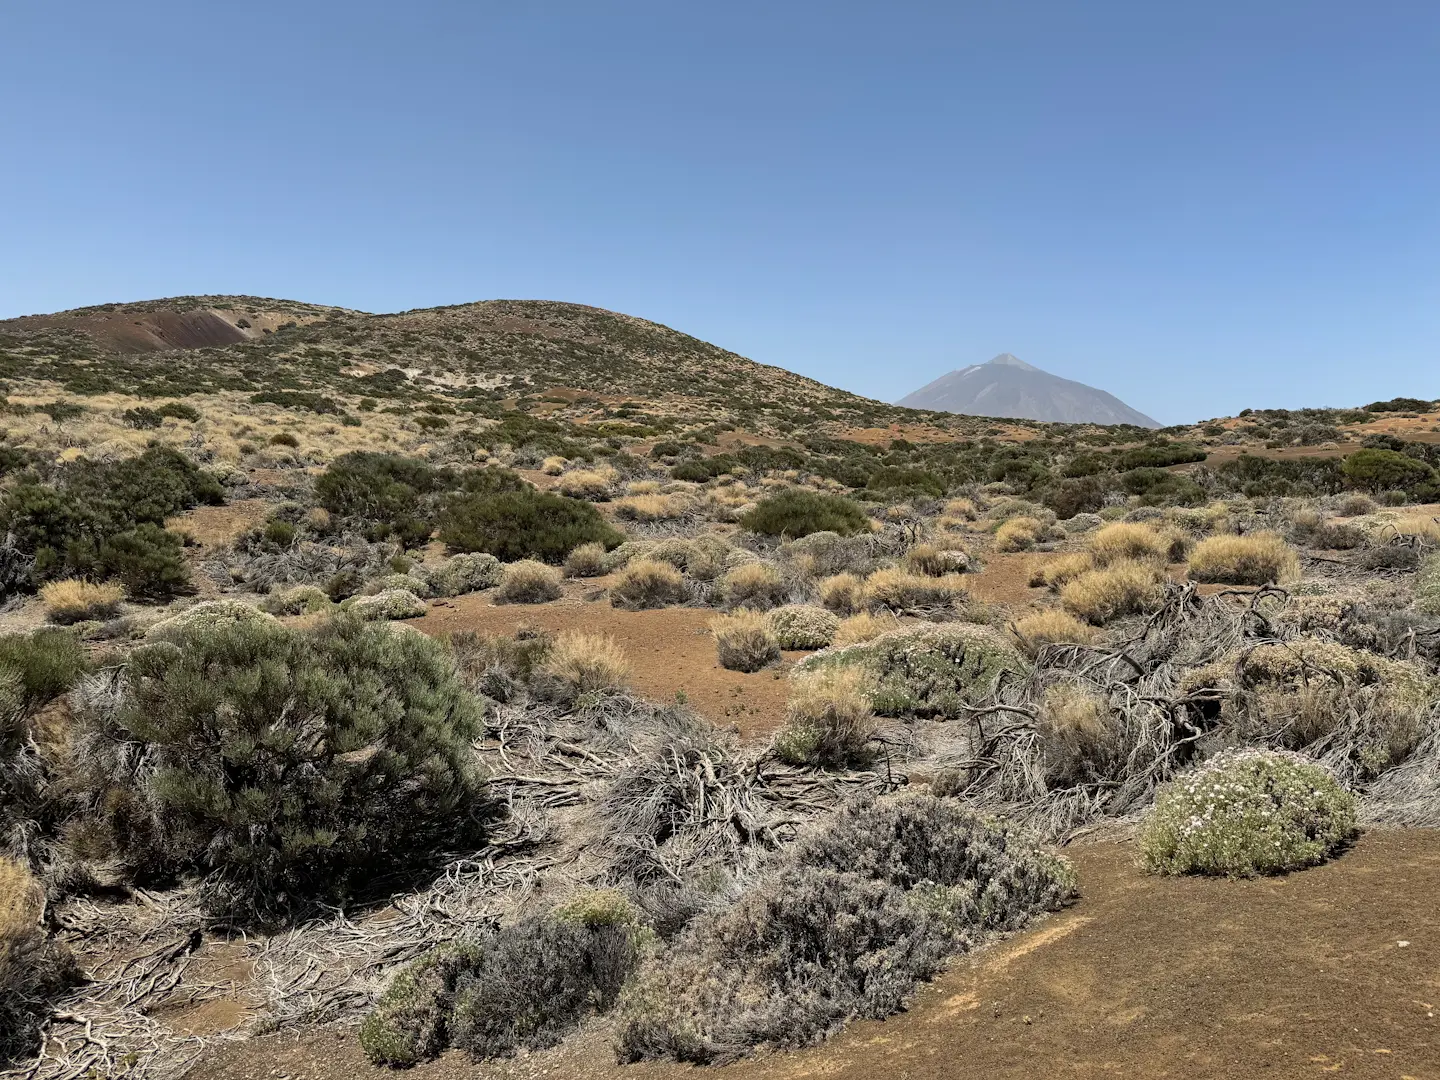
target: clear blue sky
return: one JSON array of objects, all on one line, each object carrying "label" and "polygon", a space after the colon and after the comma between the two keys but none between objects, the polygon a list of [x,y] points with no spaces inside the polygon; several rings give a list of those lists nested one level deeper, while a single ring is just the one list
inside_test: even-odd
[{"label": "clear blue sky", "polygon": [[584,302],[652,318],[755,358],[890,401],[946,371],[1007,351],[1055,373],[1104,387],[1166,423],[1231,413],[1243,407],[1351,404],[1397,395],[1440,396],[1440,5],[1430,3],[1243,2],[749,3],[250,2],[243,4],[10,0],[0,14],[0,316],[186,293],[253,293],[385,311],[507,296]]}]

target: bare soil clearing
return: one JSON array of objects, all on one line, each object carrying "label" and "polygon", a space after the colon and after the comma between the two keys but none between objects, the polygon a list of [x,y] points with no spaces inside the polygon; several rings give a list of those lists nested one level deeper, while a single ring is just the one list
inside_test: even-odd
[{"label": "bare soil clearing", "polygon": [[[1136,869],[1133,845],[1111,841],[1072,848],[1084,896],[1074,907],[953,968],[922,991],[909,1013],[881,1022],[858,1022],[823,1045],[794,1053],[765,1055],[724,1069],[704,1070],[670,1064],[615,1065],[603,1023],[554,1050],[481,1065],[455,1053],[409,1072],[415,1080],[559,1077],[649,1080],[709,1076],[722,1080],[802,1078],[965,1080],[976,1077],[1177,1077],[1222,1080],[1330,1075],[1425,1080],[1440,1076],[1440,920],[1440,830],[1372,831],[1334,863],[1287,877],[1245,881],[1152,878]],[[367,1063],[351,1033],[314,1032],[299,1036],[273,1036],[223,1047],[189,1074],[195,1080],[362,1080],[395,1075]]]},{"label": "bare soil clearing", "polygon": [[749,675],[720,668],[708,625],[719,613],[713,609],[674,607],[643,611],[618,610],[603,600],[587,601],[582,596],[602,588],[605,579],[566,583],[567,596],[553,603],[530,605],[494,605],[487,595],[474,594],[432,604],[428,614],[410,623],[430,635],[463,631],[512,634],[525,627],[551,631],[571,630],[612,635],[633,665],[633,686],[642,697],[670,703],[681,693],[688,704],[718,726],[732,727],[746,740],[766,738],[781,725],[788,691],[787,667],[804,653],[787,653],[782,665]]}]

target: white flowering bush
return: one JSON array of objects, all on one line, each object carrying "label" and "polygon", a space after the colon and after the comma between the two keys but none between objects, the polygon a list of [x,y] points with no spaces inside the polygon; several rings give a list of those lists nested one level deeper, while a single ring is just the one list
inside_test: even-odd
[{"label": "white flowering bush", "polygon": [[346,601],[341,607],[366,621],[405,619],[423,616],[427,609],[426,603],[412,592],[395,587],[370,596],[356,597]]},{"label": "white flowering bush", "polygon": [[836,615],[822,607],[811,605],[787,605],[768,612],[767,620],[782,649],[798,650],[827,648],[834,640],[840,621]]},{"label": "white flowering bush", "polygon": [[1323,862],[1356,834],[1357,800],[1325,768],[1294,753],[1250,749],[1225,753],[1162,787],[1140,833],[1141,862],[1148,871],[1164,874],[1197,874],[1250,877],[1304,868]]}]

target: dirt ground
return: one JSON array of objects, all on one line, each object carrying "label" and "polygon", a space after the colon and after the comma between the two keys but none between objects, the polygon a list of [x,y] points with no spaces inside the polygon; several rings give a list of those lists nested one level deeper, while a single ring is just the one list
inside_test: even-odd
[{"label": "dirt ground", "polygon": [[[1138,872],[1131,843],[1106,842],[1072,848],[1084,896],[1069,909],[970,959],[962,960],[920,993],[909,1012],[886,1020],[858,1022],[820,1046],[706,1070],[668,1064],[616,1066],[601,1022],[557,1049],[479,1065],[454,1052],[408,1073],[413,1080],[493,1080],[537,1077],[656,1080],[710,1076],[718,1080],[870,1080],[969,1080],[973,1078],[1170,1077],[1205,1080],[1325,1076],[1427,1080],[1440,1079],[1440,906],[1440,830],[1372,831],[1332,864],[1285,877],[1244,882],[1153,878]],[[301,1036],[271,1036],[223,1047],[189,1074],[192,1080],[366,1080],[394,1075],[367,1064],[351,1033],[314,1032]]]},{"label": "dirt ground", "polygon": [[720,668],[708,625],[719,613],[713,609],[673,607],[646,611],[617,610],[604,600],[586,600],[604,586],[604,578],[582,583],[568,582],[564,599],[539,605],[494,605],[487,594],[474,594],[433,603],[425,616],[410,623],[429,635],[465,630],[511,634],[524,627],[545,630],[574,630],[612,635],[633,665],[632,683],[639,695],[649,700],[671,702],[680,694],[691,707],[719,726],[733,728],[744,740],[765,739],[781,725],[788,689],[788,668],[806,653],[785,653],[783,664],[749,675]]}]

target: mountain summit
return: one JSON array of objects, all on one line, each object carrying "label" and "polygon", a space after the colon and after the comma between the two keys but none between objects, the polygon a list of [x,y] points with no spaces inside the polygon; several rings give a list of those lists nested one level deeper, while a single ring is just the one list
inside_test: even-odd
[{"label": "mountain summit", "polygon": [[1128,424],[1149,428],[1160,428],[1160,423],[1135,410],[1107,392],[1045,372],[1006,352],[981,365],[973,365],[951,372],[897,401],[903,407],[985,416],[1071,423]]}]

